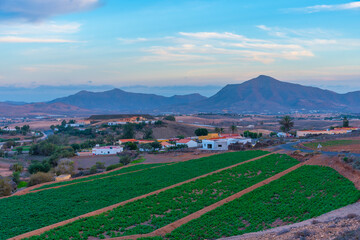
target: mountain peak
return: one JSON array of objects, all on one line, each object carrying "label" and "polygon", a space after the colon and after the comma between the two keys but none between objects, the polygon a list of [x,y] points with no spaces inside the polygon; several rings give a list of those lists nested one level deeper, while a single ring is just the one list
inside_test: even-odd
[{"label": "mountain peak", "polygon": [[259,75],[259,76],[248,81],[253,81],[264,82],[275,81],[279,82],[277,81],[280,81],[272,77],[265,75]]}]

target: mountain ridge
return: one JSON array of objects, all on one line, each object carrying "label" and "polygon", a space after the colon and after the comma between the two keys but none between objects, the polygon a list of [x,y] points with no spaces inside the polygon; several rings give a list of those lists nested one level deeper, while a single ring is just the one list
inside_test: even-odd
[{"label": "mountain ridge", "polygon": [[[357,91],[341,94],[332,91],[319,88],[281,81],[266,75],[261,75],[257,77],[238,84],[227,84],[215,94],[208,98],[196,93],[184,95],[175,95],[168,97],[154,94],[129,92],[116,88],[101,92],[95,92],[84,90],[74,94],[47,102],[43,106],[60,103],[64,104],[61,108],[62,110],[69,109],[69,114],[74,113],[78,111],[82,113],[90,112],[101,113],[148,113],[152,114],[171,113],[192,113],[205,112],[222,113],[226,112],[241,113],[287,113],[296,111],[305,112],[317,111],[330,112],[351,112],[356,113],[360,112],[360,91]],[[27,108],[26,107],[34,108],[35,106],[25,104],[17,107]],[[13,109],[18,106],[13,104]],[[74,106],[73,110],[70,106]]]}]

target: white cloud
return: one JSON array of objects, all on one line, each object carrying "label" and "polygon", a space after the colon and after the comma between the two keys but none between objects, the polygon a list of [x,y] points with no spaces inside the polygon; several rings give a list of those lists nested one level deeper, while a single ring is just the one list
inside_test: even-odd
[{"label": "white cloud", "polygon": [[269,64],[279,59],[292,60],[296,60],[314,56],[313,52],[299,44],[294,44],[290,42],[277,42],[261,39],[252,39],[245,36],[227,32],[223,33],[213,32],[200,32],[190,33],[180,32],[178,36],[173,37],[171,42],[163,46],[153,46],[143,50],[149,54],[141,59],[143,61],[154,61],[183,62],[192,65],[196,62],[201,62],[205,64],[211,65],[215,62],[219,62],[231,64],[241,61],[254,61]]},{"label": "white cloud", "polygon": [[0,38],[0,43],[73,43],[77,41],[63,39],[49,38],[37,38],[23,37],[7,36],[3,36],[1,37]]},{"label": "white cloud", "polygon": [[70,72],[74,71],[87,69],[88,67],[84,65],[80,65],[64,64],[47,65],[41,64],[43,65],[26,66],[21,68],[21,70],[27,72],[31,73],[44,72]]},{"label": "white cloud", "polygon": [[292,10],[304,12],[308,13],[312,13],[324,11],[336,11],[343,10],[360,9],[360,1],[355,1],[351,2],[343,4],[325,5],[318,5],[302,8],[290,9]]},{"label": "white cloud", "polygon": [[145,38],[133,38],[135,39],[127,38],[117,38],[117,40],[118,40],[125,44],[132,44],[136,43],[149,41],[149,39]]},{"label": "white cloud", "polygon": [[10,13],[8,18],[17,18],[35,21],[58,15],[90,10],[100,5],[100,0],[0,0],[0,12],[6,13]]},{"label": "white cloud", "polygon": [[10,35],[31,34],[31,35],[38,34],[67,34],[76,33],[80,30],[81,24],[75,22],[67,23],[62,23],[62,24],[54,22],[42,22],[38,23],[12,23],[0,24],[0,34],[6,35]]}]

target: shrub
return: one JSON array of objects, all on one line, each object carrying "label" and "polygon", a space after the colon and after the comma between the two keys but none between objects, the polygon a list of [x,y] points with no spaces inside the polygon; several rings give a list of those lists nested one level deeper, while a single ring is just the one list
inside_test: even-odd
[{"label": "shrub", "polygon": [[13,172],[13,178],[12,178],[15,183],[18,184],[20,181],[20,172]]},{"label": "shrub", "polygon": [[176,118],[174,116],[170,115],[167,116],[166,117],[165,115],[164,120],[172,121],[176,121]]},{"label": "shrub", "polygon": [[47,182],[51,182],[53,179],[53,178],[52,174],[49,173],[39,172],[30,176],[30,180],[29,181],[28,186],[32,186],[43,183]]},{"label": "shrub", "polygon": [[74,167],[74,162],[68,159],[63,159],[58,165],[55,169],[56,176],[57,175],[68,174],[73,175],[75,174]]},{"label": "shrub", "polygon": [[23,166],[20,164],[17,163],[13,165],[10,167],[10,171],[11,170],[15,172],[22,172],[23,170]]},{"label": "shrub", "polygon": [[12,188],[10,183],[9,183],[8,179],[0,179],[0,197],[7,196],[11,195]]},{"label": "shrub", "polygon": [[50,166],[48,162],[47,161],[39,162],[38,161],[33,163],[29,166],[28,170],[30,174],[34,174],[38,172],[48,172],[50,170]]},{"label": "shrub", "polygon": [[120,158],[119,162],[124,165],[128,165],[132,160],[132,157],[129,155],[122,155],[124,156],[120,156]]},{"label": "shrub", "polygon": [[125,166],[121,163],[117,163],[119,164],[114,164],[107,167],[106,170],[107,171],[113,170],[117,168],[119,168],[123,166]]}]

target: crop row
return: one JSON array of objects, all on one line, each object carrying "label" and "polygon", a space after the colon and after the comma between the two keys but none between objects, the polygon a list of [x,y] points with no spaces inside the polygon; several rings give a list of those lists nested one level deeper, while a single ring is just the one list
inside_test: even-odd
[{"label": "crop row", "polygon": [[137,164],[139,165],[135,165],[128,167],[120,168],[119,170],[113,171],[105,174],[101,174],[73,180],[71,181],[64,181],[51,184],[44,185],[40,187],[33,189],[32,191],[44,189],[54,187],[61,186],[69,184],[82,182],[97,179],[116,175],[130,172],[135,171],[142,170],[154,167],[160,166],[164,166],[167,164]]},{"label": "crop row", "polygon": [[360,199],[360,193],[349,180],[345,178],[332,169],[327,167],[313,166],[304,166],[269,184],[255,190],[202,216],[183,225],[166,236],[166,239],[186,240],[195,239],[213,239],[230,236],[239,235],[246,233],[259,231],[274,227],[303,221],[331,211],[355,202]]},{"label": "crop row", "polygon": [[[247,151],[245,152],[237,152],[214,155],[209,157],[182,162],[158,168],[147,169],[143,171],[91,181],[70,185],[55,189],[49,189],[42,191],[19,196],[15,196],[8,198],[0,199],[0,239],[6,239],[15,236],[59,222],[118,203],[135,197],[140,196],[189,179],[253,158],[266,154],[268,152],[260,151]],[[14,216],[19,216],[18,220],[14,220]]]},{"label": "crop row", "polygon": [[270,177],[291,167],[299,163],[298,161],[286,155],[276,154],[223,171],[197,180],[149,197],[132,202],[100,215],[83,219],[45,233],[40,236],[31,238],[32,240],[43,239],[79,239],[117,237],[128,235],[148,233],[171,223],[232,195]]}]

